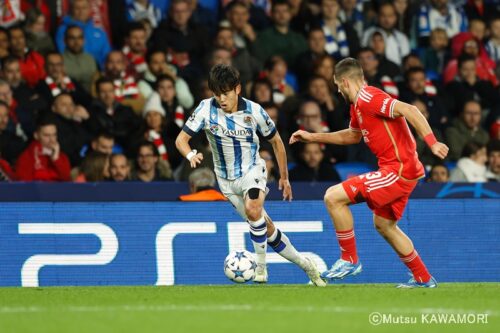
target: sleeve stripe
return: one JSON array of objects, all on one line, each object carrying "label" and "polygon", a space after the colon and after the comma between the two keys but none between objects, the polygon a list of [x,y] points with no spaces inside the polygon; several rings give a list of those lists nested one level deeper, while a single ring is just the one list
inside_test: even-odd
[{"label": "sleeve stripe", "polygon": [[390,115],[389,113],[390,118],[393,118],[394,120],[394,106],[397,101],[396,99],[393,99],[390,106]]},{"label": "sleeve stripe", "polygon": [[268,141],[272,139],[276,134],[277,133],[276,128],[273,128],[272,132],[264,138]]},{"label": "sleeve stripe", "polygon": [[185,124],[182,130],[188,134],[192,137],[196,135],[197,133],[191,129],[186,125]]}]

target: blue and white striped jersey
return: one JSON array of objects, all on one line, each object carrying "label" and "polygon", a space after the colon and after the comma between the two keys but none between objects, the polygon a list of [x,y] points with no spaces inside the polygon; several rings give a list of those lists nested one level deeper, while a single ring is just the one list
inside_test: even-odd
[{"label": "blue and white striped jersey", "polygon": [[233,113],[226,113],[221,109],[214,98],[206,99],[202,101],[187,121],[183,129],[188,135],[192,136],[204,129],[212,150],[215,172],[219,177],[230,180],[238,179],[248,172],[258,162],[259,140],[257,130],[265,139],[271,139],[276,133],[276,128],[274,123],[262,107],[258,104],[249,100],[239,97],[238,102],[238,111]]}]

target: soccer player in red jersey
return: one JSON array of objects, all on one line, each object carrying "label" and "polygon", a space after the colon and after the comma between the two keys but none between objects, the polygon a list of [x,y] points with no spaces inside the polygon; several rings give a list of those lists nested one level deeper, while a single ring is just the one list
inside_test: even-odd
[{"label": "soccer player in red jersey", "polygon": [[409,238],[397,225],[397,221],[401,218],[409,197],[419,179],[425,176],[424,168],[418,157],[415,140],[409,129],[407,121],[413,126],[435,155],[444,160],[448,152],[448,146],[437,141],[427,121],[416,107],[397,100],[378,88],[366,85],[362,69],[358,61],[352,58],[345,58],[336,65],[334,81],[343,97],[351,104],[349,128],[331,133],[310,133],[301,130],[294,132],[290,139],[290,144],[297,142],[317,142],[327,144],[347,145],[359,143],[362,138],[378,159],[379,170],[351,178],[328,189],[324,197],[326,206],[333,221],[341,251],[341,258],[321,276],[326,279],[339,279],[362,272],[362,266],[357,256],[352,214],[348,205],[367,201],[369,208],[373,211],[375,228],[392,247],[400,257],[402,262],[411,270],[413,277],[409,282],[401,284],[397,287],[436,287],[437,283],[428,271]]}]

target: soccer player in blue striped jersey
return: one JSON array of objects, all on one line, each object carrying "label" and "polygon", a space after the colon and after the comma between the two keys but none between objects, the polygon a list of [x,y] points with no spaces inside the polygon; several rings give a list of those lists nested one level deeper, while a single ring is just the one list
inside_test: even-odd
[{"label": "soccer player in blue striped jersey", "polygon": [[288,179],[287,158],[283,142],[272,120],[260,105],[239,96],[241,89],[239,73],[234,67],[220,64],[211,68],[208,85],[215,96],[202,101],[192,114],[176,140],[176,145],[181,154],[188,159],[192,168],[196,168],[203,159],[203,155],[190,147],[189,142],[192,137],[202,130],[206,133],[213,155],[215,171],[220,189],[240,214],[249,224],[250,234],[256,256],[257,266],[254,282],[266,283],[268,279],[266,264],[267,243],[280,255],[301,267],[315,285],[324,286],[325,282],[321,278],[314,262],[297,251],[285,234],[275,227],[263,207],[266,194],[267,171],[265,161],[260,158],[258,133],[271,143],[278,162],[280,174],[279,189],[283,191],[283,200],[292,200],[292,190]]}]

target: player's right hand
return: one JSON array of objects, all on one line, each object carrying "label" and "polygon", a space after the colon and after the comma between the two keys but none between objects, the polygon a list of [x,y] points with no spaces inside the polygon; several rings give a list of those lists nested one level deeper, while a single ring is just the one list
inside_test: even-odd
[{"label": "player's right hand", "polygon": [[293,144],[297,142],[303,142],[308,143],[312,141],[312,137],[311,133],[308,132],[303,130],[298,130],[291,135],[289,142],[289,144]]},{"label": "player's right hand", "polygon": [[192,168],[196,168],[199,163],[200,165],[203,159],[203,154],[201,153],[197,153],[197,154],[193,156],[190,160],[191,169]]},{"label": "player's right hand", "polygon": [[444,144],[440,142],[436,142],[431,148],[432,153],[442,159],[446,158],[447,154],[448,154],[449,148]]}]

